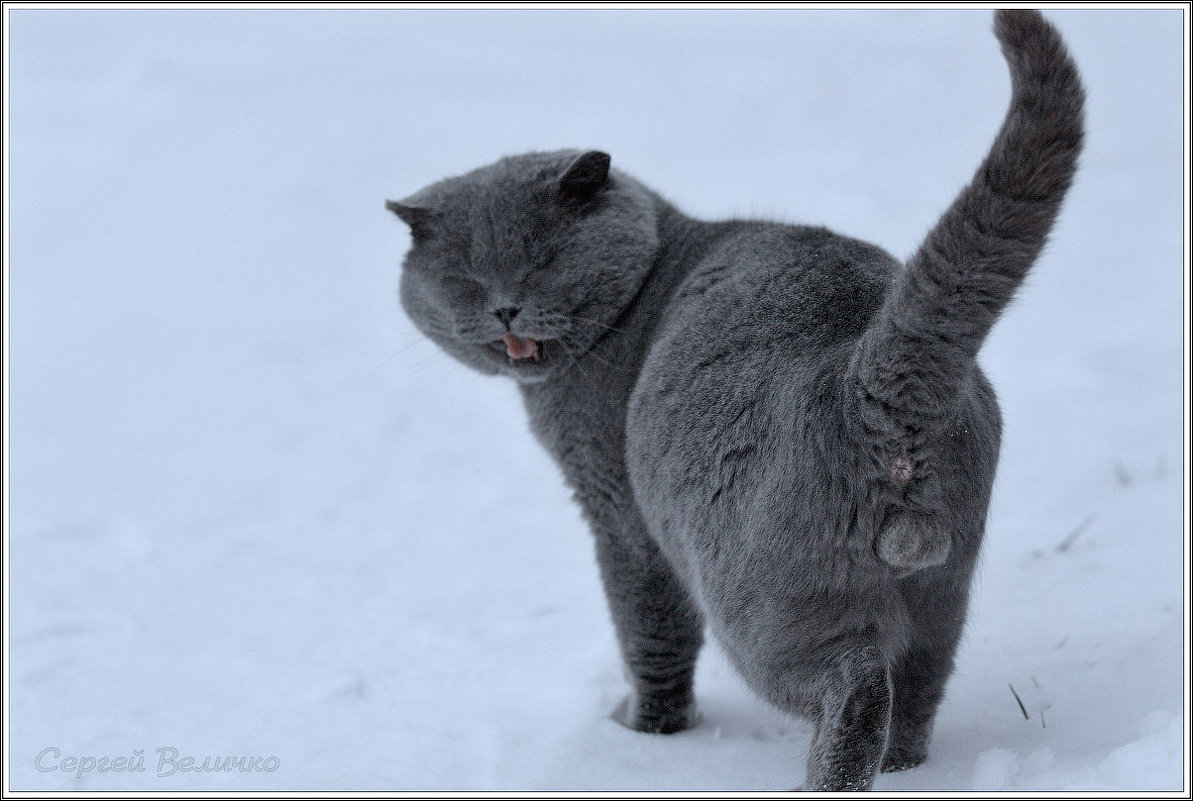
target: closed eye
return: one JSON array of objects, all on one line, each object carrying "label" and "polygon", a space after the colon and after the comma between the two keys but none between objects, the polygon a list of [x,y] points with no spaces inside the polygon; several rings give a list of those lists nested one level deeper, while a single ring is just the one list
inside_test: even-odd
[{"label": "closed eye", "polygon": [[470,298],[483,298],[488,290],[484,285],[472,278],[458,273],[443,273],[439,277],[444,286],[455,296]]},{"label": "closed eye", "polygon": [[559,249],[553,248],[539,259],[537,265],[534,269],[536,271],[544,271],[553,267],[559,254]]}]

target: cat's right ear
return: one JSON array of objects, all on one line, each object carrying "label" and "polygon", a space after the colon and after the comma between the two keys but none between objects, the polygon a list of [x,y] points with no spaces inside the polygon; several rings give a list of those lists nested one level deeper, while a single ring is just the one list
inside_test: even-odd
[{"label": "cat's right ear", "polygon": [[430,225],[432,213],[428,208],[407,205],[396,201],[386,200],[386,208],[392,212],[402,220],[409,225],[413,237],[416,242],[424,241],[430,237],[431,232]]},{"label": "cat's right ear", "polygon": [[586,205],[607,185],[608,181],[611,158],[609,154],[599,151],[588,151],[577,157],[564,172],[559,181],[559,194],[565,204],[574,208]]}]

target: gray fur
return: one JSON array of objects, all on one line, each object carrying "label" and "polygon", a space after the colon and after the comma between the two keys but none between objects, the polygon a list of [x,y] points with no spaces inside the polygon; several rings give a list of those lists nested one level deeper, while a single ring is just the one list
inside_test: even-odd
[{"label": "gray fur", "polygon": [[425,334],[469,367],[518,381],[535,435],[558,462],[595,535],[597,557],[632,691],[613,716],[631,729],[667,733],[696,724],[691,678],[705,629],[715,636],[745,679],[764,699],[817,725],[805,776],[809,789],[866,789],[878,770],[901,770],[922,763],[964,619],[999,449],[1000,415],[993,391],[974,360],[982,341],[1040,251],[1074,173],[1081,143],[1083,90],[1056,31],[1035,11],[999,11],[994,25],[1013,75],[1012,106],[984,164],[905,267],[877,247],[818,228],[753,221],[704,222],[689,218],[595,152],[528,153],[435,184],[389,207],[412,227],[415,242],[404,263],[400,293],[405,310]]}]

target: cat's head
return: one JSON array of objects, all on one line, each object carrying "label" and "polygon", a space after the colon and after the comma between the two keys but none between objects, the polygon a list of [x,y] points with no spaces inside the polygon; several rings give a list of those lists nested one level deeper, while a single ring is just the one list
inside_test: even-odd
[{"label": "cat's head", "polygon": [[632,178],[611,169],[607,153],[571,150],[510,157],[459,177],[445,179],[387,207],[411,227],[412,246],[403,263],[400,294],[403,307],[420,330],[451,355],[483,373],[508,375],[529,384],[563,373],[611,327],[636,294],[652,264],[659,243],[653,196]]}]

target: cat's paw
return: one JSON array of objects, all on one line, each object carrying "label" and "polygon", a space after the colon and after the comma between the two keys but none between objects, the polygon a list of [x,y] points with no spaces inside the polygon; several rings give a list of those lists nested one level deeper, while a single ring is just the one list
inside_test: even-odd
[{"label": "cat's paw", "polygon": [[950,538],[946,530],[926,516],[902,512],[898,512],[890,517],[883,525],[878,535],[875,547],[879,558],[891,566],[906,571],[916,571],[942,564],[947,560],[951,547]]},{"label": "cat's paw", "polygon": [[633,730],[647,733],[670,734],[694,727],[699,720],[694,700],[678,703],[644,700],[640,702],[634,695],[630,695],[617,706],[611,716],[616,722]]},{"label": "cat's paw", "polygon": [[881,764],[881,772],[898,772],[916,767],[925,761],[927,754],[926,748],[922,746],[908,747],[891,746],[887,751]]}]

